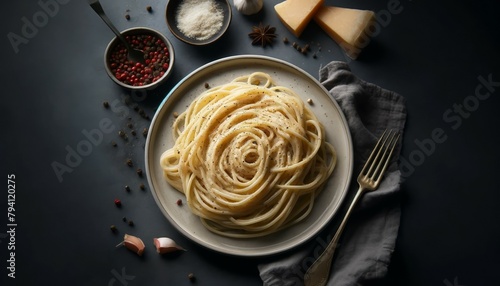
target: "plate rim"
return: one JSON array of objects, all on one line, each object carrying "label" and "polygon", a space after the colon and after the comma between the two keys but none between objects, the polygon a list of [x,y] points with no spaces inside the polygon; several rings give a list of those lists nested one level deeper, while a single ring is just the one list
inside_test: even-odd
[{"label": "plate rim", "polygon": [[[233,256],[248,257],[261,257],[281,253],[297,247],[312,239],[323,230],[329,224],[339,211],[347,195],[352,180],[353,166],[353,145],[349,127],[344,113],[335,99],[331,97],[327,89],[315,78],[301,68],[286,61],[268,56],[247,54],[245,55],[238,55],[230,56],[214,60],[203,65],[195,69],[178,82],[167,94],[158,106],[156,111],[151,121],[150,127],[147,135],[145,147],[145,169],[148,183],[154,198],[156,205],[174,228],[187,238],[195,243],[215,252],[222,253]],[[237,252],[225,250],[220,247],[216,247],[189,233],[172,218],[163,207],[152,180],[151,175],[149,155],[152,142],[152,128],[158,119],[162,114],[162,110],[169,99],[183,84],[198,73],[210,67],[226,62],[237,60],[251,60],[256,59],[262,61],[269,61],[274,63],[283,65],[298,72],[316,84],[332,102],[336,107],[343,125],[346,129],[345,135],[347,140],[349,153],[347,157],[348,158],[347,177],[345,180],[345,188],[340,196],[337,207],[328,218],[324,224],[318,227],[315,231],[293,245],[289,246],[277,247],[273,250],[261,251],[263,250],[257,250],[253,252],[243,251]]]}]

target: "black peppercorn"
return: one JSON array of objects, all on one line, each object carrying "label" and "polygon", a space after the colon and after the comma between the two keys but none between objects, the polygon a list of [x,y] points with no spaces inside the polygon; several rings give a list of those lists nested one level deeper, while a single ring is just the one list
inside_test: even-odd
[{"label": "black peppercorn", "polygon": [[118,133],[121,138],[126,139],[127,139],[127,136],[125,132],[121,130],[118,132]]}]

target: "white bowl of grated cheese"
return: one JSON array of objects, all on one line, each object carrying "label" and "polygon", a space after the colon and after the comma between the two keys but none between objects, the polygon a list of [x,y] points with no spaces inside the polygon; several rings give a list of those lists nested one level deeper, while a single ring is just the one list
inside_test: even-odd
[{"label": "white bowl of grated cheese", "polygon": [[232,11],[228,0],[169,0],[166,9],[166,18],[167,24],[172,34],[180,40],[191,45],[204,45],[212,43],[221,37],[226,31],[232,19]]}]

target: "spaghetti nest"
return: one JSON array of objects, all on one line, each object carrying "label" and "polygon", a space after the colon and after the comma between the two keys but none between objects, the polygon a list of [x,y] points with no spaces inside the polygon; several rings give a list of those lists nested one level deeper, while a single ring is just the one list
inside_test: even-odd
[{"label": "spaghetti nest", "polygon": [[186,110],[175,119],[172,129],[175,140],[174,146],[163,153],[160,160],[166,180],[175,188],[185,194],[188,205],[193,213],[198,216],[209,230],[224,236],[246,238],[266,235],[303,220],[311,211],[314,201],[322,186],[333,171],[336,163],[336,154],[333,146],[325,141],[324,128],[313,113],[291,89],[275,85],[268,74],[259,72],[236,78],[232,82],[206,90],[193,101]]}]

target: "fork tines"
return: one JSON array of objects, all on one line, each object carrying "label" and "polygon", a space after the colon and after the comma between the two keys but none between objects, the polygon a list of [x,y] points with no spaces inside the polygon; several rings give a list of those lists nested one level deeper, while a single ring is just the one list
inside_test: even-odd
[{"label": "fork tines", "polygon": [[394,150],[397,142],[400,136],[400,133],[391,129],[390,131],[385,130],[376,145],[369,157],[362,170],[360,175],[368,177],[375,181],[379,181],[381,177],[384,173],[390,161],[389,158],[391,157]]}]

